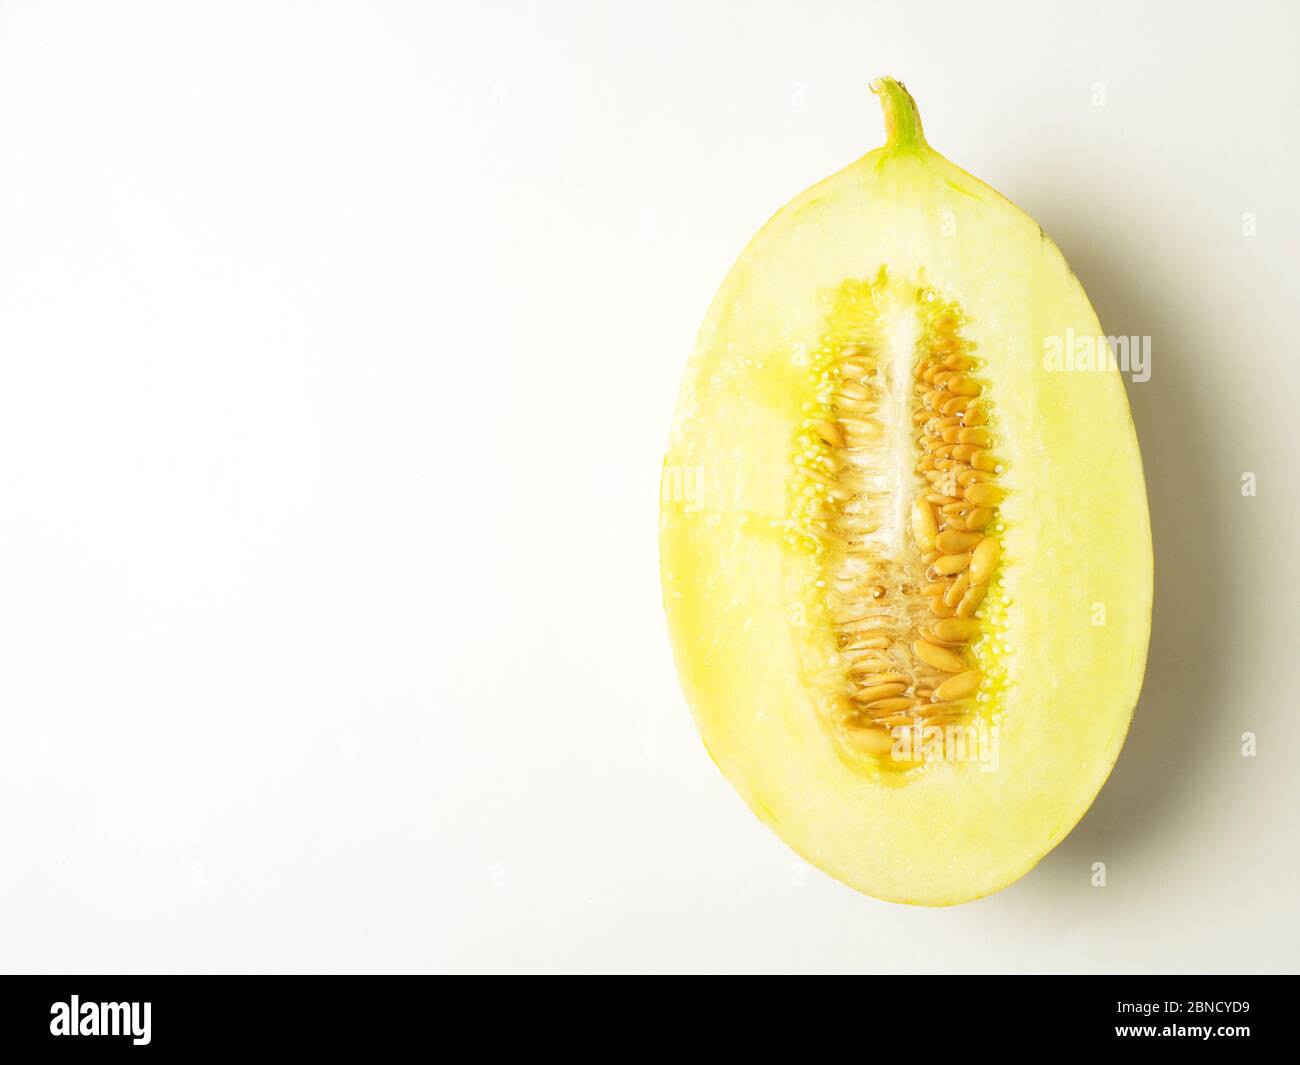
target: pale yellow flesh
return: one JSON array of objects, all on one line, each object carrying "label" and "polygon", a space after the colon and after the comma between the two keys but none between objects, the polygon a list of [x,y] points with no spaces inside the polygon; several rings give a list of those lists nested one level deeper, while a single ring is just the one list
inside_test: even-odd
[{"label": "pale yellow flesh", "polygon": [[[709,753],[754,811],[807,860],[863,892],[894,901],[941,906],[984,896],[1021,876],[1066,835],[1090,805],[1118,756],[1140,687],[1149,633],[1152,575],[1149,523],[1139,454],[1119,374],[1049,372],[1044,366],[1045,337],[1101,335],[1095,313],[1058,250],[1022,211],[923,145],[881,148],[800,196],[764,227],[733,268],[712,305],[683,386],[666,464],[661,544],[665,603],[683,685]],[[997,768],[973,762],[931,764],[899,784],[862,772],[838,755],[804,677],[811,637],[794,605],[817,578],[817,560],[786,542],[792,441],[804,423],[808,389],[806,362],[825,325],[825,296],[847,279],[873,278],[883,265],[892,277],[921,280],[962,305],[996,403],[1000,456],[1008,461],[1002,579],[1007,597],[1008,685],[998,717]]]}]

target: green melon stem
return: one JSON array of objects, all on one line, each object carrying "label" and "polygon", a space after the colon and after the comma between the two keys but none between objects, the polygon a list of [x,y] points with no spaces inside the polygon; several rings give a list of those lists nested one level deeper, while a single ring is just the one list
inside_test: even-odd
[{"label": "green melon stem", "polygon": [[887,140],[885,148],[898,151],[915,150],[928,147],[924,137],[919,112],[913,99],[901,82],[887,76],[872,82],[870,88],[879,96],[884,114]]}]

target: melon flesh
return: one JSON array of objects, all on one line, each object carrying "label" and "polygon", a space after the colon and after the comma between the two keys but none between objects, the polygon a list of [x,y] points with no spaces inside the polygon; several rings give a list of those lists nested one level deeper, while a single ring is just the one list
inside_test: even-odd
[{"label": "melon flesh", "polygon": [[[660,538],[664,600],[683,689],[709,754],[752,810],[805,859],[862,892],[890,901],[943,906],[984,896],[1021,877],[1067,834],[1087,810],[1116,761],[1141,687],[1153,598],[1151,538],[1141,462],[1121,377],[1114,368],[1066,371],[1048,358],[1056,342],[1104,334],[1087,297],[1057,248],[1027,214],[927,146],[911,97],[897,81],[873,84],[885,107],[888,143],[794,199],[758,233],[727,276],[708,313],[682,386],[665,466]],[[979,620],[991,635],[983,642],[990,678],[966,715],[992,740],[984,756],[892,764],[889,757],[852,756],[830,717],[844,679],[836,671],[836,638],[825,612],[828,554],[799,533],[796,456],[817,402],[816,364],[835,326],[836,298],[874,285],[880,293],[879,354],[896,384],[881,404],[882,448],[897,454],[901,495],[915,456],[908,451],[918,302],[924,292],[960,308],[963,335],[978,358],[1006,497],[997,510],[1000,562]],[[906,551],[906,498],[882,509],[876,551]]]}]

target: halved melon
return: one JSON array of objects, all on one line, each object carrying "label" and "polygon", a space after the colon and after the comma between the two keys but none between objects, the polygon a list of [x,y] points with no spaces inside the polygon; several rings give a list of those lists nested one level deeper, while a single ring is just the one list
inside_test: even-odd
[{"label": "halved melon", "polygon": [[1060,253],[1030,217],[927,146],[913,101],[899,82],[875,82],[885,110],[888,143],[798,197],[774,217],[745,250],[715,298],[684,380],[664,472],[661,547],[665,603],[681,679],[707,750],[753,811],[809,861],[864,893],[899,902],[943,906],[984,896],[1019,878],[1068,833],[1090,805],[1119,755],[1142,680],[1150,626],[1153,559],[1141,461],[1121,379],[1088,299]]}]

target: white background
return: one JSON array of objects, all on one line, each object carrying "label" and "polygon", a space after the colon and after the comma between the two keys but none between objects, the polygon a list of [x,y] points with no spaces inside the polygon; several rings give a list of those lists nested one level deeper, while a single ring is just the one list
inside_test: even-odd
[{"label": "white background", "polygon": [[[1289,4],[1085,4],[305,3],[0,3],[0,967],[7,970],[1295,970],[1297,864],[1296,508],[1297,20]],[[1149,475],[1159,576],[1151,665],[1134,729],[1114,776],[1077,832],[1025,879],[988,900],[938,912],[862,898],[803,864],[751,816],[705,756],[678,690],[661,615],[656,554],[659,468],[681,370],[711,295],[746,240],[783,201],[882,141],[868,80],[886,72],[908,82],[935,147],[1024,206],[1061,244],[1110,332],[1153,336],[1152,381],[1129,387]],[[1258,758],[1240,756],[1244,730],[1258,733]],[[1243,472],[1258,475],[1258,496],[1241,497]],[[1109,886],[1091,887],[1090,864],[1101,860]]]}]

